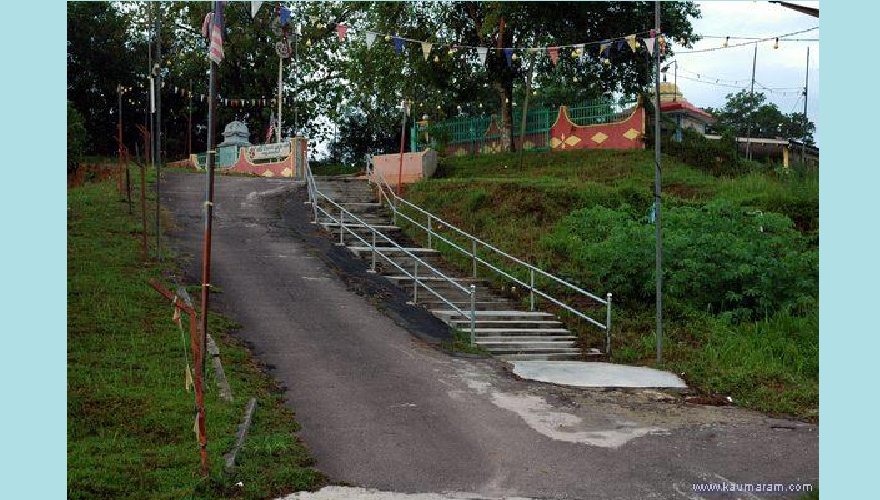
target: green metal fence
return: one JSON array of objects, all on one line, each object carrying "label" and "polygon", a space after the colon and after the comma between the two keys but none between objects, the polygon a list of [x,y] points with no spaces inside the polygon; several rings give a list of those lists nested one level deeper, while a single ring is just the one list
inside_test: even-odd
[{"label": "green metal fence", "polygon": [[[428,147],[458,155],[496,152],[501,150],[501,125],[499,116],[462,117],[429,124],[416,123],[412,131],[412,145],[414,151],[421,151]],[[511,119],[511,129],[512,141],[517,149],[540,151],[550,149],[550,131],[559,113],[559,108],[538,107],[529,110],[526,119],[525,133],[521,134],[522,124],[522,111],[514,109]],[[568,115],[572,122],[580,126],[614,122],[624,118],[638,102],[634,99],[628,98],[619,100],[601,99],[587,101],[568,107]]]}]

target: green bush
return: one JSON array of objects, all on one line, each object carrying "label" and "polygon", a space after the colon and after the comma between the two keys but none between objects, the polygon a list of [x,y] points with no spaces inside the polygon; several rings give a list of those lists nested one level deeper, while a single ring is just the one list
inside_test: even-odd
[{"label": "green bush", "polygon": [[670,135],[663,135],[662,151],[696,168],[716,176],[735,176],[749,173],[761,168],[759,163],[746,161],[738,156],[735,138],[729,135],[725,135],[720,139],[708,139],[701,134],[691,129],[684,129],[681,142],[674,141]]},{"label": "green bush", "polygon": [[[664,289],[673,306],[724,314],[734,321],[766,316],[777,310],[814,304],[818,293],[818,253],[794,227],[790,219],[780,214],[755,211],[722,201],[717,201],[702,207],[679,206],[664,210]],[[615,300],[633,305],[652,303],[655,290],[655,227],[644,218],[633,217],[627,207],[615,210],[597,206],[576,211],[560,221],[540,242],[546,250],[557,255],[565,268],[561,271],[594,289],[609,290],[615,294]]]},{"label": "green bush", "polygon": [[83,116],[73,106],[69,100],[67,103],[67,167],[68,173],[75,171],[78,164],[84,155],[87,138],[85,125]]}]

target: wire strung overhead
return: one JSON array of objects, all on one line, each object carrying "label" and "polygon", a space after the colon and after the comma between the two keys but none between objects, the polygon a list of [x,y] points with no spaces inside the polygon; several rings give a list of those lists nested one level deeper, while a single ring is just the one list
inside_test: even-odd
[{"label": "wire strung overhead", "polygon": [[754,39],[750,38],[748,39],[752,41],[747,41],[734,44],[728,43],[728,40],[734,37],[724,37],[725,41],[722,46],[703,49],[681,51],[677,51],[676,54],[687,54],[711,52],[715,51],[752,45],[769,41],[773,41],[777,42],[788,37],[799,34],[813,31],[820,28],[817,26],[811,28],[779,35],[776,35]]}]

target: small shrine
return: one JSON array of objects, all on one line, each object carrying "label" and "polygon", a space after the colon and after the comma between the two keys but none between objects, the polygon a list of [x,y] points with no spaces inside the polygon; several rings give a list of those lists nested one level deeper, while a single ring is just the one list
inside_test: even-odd
[{"label": "small shrine", "polygon": [[227,124],[222,134],[225,140],[217,146],[220,147],[233,146],[242,147],[250,146],[252,145],[249,141],[249,131],[246,124],[244,122],[235,120]]}]

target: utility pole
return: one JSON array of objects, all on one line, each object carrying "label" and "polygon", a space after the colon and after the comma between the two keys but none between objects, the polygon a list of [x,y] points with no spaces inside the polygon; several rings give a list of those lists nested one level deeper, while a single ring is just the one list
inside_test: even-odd
[{"label": "utility pole", "polygon": [[188,156],[192,156],[192,87],[192,78],[189,82],[188,107],[188,133],[187,144]]},{"label": "utility pole", "polygon": [[655,122],[655,186],[654,193],[655,215],[655,241],[656,253],[655,257],[656,271],[656,361],[658,365],[662,362],[662,341],[663,337],[662,304],[662,284],[663,280],[662,269],[661,197],[661,134],[660,115],[661,111],[660,90],[660,53],[658,39],[661,33],[660,10],[660,0],[655,0],[655,30],[654,37],[655,75],[655,110],[654,114]]},{"label": "utility pole", "polygon": [[802,149],[801,163],[806,166],[805,152],[806,140],[808,132],[807,128],[809,121],[807,118],[808,90],[809,66],[809,62],[810,58],[809,54],[810,50],[808,45],[807,50],[807,56],[806,67],[805,84],[803,93],[804,99],[804,121],[803,126]]},{"label": "utility pole", "polygon": [[[750,107],[748,119],[747,132],[746,155],[747,159],[751,161],[751,135],[753,116],[755,110],[751,109],[754,103],[750,102],[749,108]],[[756,67],[757,43],[755,43],[752,72],[751,77],[750,98],[753,102],[754,98],[755,71]]]},{"label": "utility pole", "polygon": [[155,216],[156,244],[157,257],[161,260],[161,255],[160,235],[161,231],[160,216],[160,195],[161,173],[161,141],[162,137],[161,126],[161,95],[162,79],[161,75],[162,63],[161,34],[161,3],[156,1],[155,32],[156,55],[154,65],[155,119],[153,142],[154,161],[156,176],[155,190],[156,202]]}]

